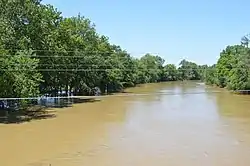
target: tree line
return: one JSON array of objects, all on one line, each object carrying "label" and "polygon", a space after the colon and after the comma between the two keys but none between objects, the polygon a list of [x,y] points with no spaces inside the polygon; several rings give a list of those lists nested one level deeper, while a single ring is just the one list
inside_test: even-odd
[{"label": "tree line", "polygon": [[221,87],[227,87],[230,89],[249,89],[249,49],[244,44],[248,38],[246,37],[242,45],[232,46],[228,46],[221,54],[217,64],[211,66],[205,65],[200,65],[183,59],[178,67],[173,64],[168,64],[160,55],[146,54],[140,58],[134,58],[124,49],[117,45],[111,44],[108,37],[100,34],[96,31],[95,26],[91,21],[80,14],[74,17],[63,17],[60,11],[48,4],[44,4],[39,0],[0,0],[0,97],[34,97],[46,94],[53,96],[58,96],[61,91],[71,92],[75,95],[93,95],[93,88],[99,87],[102,93],[108,93],[120,91],[125,88],[134,86],[138,84],[166,81],[191,80],[203,80],[209,84],[215,84]]},{"label": "tree line", "polygon": [[173,81],[187,79],[189,80],[200,79],[200,74],[197,69],[201,67],[196,64],[185,60],[181,62],[179,69],[173,64],[165,64],[165,60],[157,55],[147,54],[140,58],[134,58],[128,52],[117,45],[110,44],[108,37],[100,34],[96,31],[95,26],[90,20],[80,15],[73,17],[63,17],[59,11],[51,5],[44,4],[39,0],[26,0],[22,1],[14,0],[1,0],[0,25],[0,93],[0,97],[32,97],[47,94],[51,96],[57,96],[60,91],[72,92],[76,95],[91,95],[94,87],[99,87],[101,91],[108,93],[121,90],[124,88],[134,86],[138,84],[165,81]]}]

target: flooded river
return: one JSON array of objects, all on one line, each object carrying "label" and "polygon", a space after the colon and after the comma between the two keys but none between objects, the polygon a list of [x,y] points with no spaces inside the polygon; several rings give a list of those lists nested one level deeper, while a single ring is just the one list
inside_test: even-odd
[{"label": "flooded river", "polygon": [[[246,166],[250,164],[250,96],[244,96],[234,95],[224,90],[208,87],[191,82],[185,83],[177,83],[171,83],[149,84],[127,90],[126,97],[121,97],[112,96],[103,98],[98,102],[76,104],[71,107],[53,109],[54,113],[57,117],[28,122],[20,124],[0,124],[0,166],[47,166],[51,163],[51,166],[202,166]],[[153,93],[150,95],[143,95],[131,96],[130,93]],[[172,94],[162,94],[168,92]],[[220,93],[212,93],[216,91]]]}]

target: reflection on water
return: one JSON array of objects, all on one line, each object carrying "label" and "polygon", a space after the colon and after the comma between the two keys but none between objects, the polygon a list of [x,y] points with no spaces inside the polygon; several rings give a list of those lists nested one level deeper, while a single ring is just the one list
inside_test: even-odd
[{"label": "reflection on water", "polygon": [[[160,166],[172,165],[203,166],[221,166],[250,165],[250,129],[249,96],[240,96],[231,94],[224,90],[210,87],[192,82],[171,82],[169,83],[149,84],[126,90],[132,93],[158,93],[153,95],[120,97],[112,96],[105,98],[100,102],[74,104],[70,107],[58,108],[53,108],[57,116],[56,118],[39,121],[33,121],[21,124],[0,125],[1,140],[0,145],[1,149],[0,154],[1,158],[0,165],[16,165],[25,166],[29,165],[76,166],[88,165],[95,166],[136,166],[138,165],[149,166],[155,165]],[[163,95],[157,92],[167,92],[176,93],[176,95]],[[208,93],[218,89],[222,93]],[[194,92],[200,92],[196,94],[190,94]]]}]

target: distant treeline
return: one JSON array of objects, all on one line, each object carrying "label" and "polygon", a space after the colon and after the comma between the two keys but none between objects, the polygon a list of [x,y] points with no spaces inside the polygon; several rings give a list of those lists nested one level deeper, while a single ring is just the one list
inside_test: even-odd
[{"label": "distant treeline", "polygon": [[227,87],[231,89],[249,89],[249,68],[248,64],[249,50],[246,46],[229,46],[222,52],[217,64],[212,66],[202,65],[198,65],[183,59],[178,67],[172,64],[166,64],[165,60],[157,55],[147,54],[140,58],[135,58],[119,46],[110,43],[108,37],[102,35],[97,33],[94,24],[88,19],[80,15],[68,18],[63,17],[59,11],[50,5],[42,4],[40,0],[0,0],[0,7],[0,97],[32,97],[47,94],[51,96],[58,96],[60,91],[72,92],[76,95],[92,95],[94,87],[99,87],[103,93],[119,91],[124,88],[134,86],[138,84],[163,81],[190,80],[204,80],[210,84],[215,84],[221,87]]}]

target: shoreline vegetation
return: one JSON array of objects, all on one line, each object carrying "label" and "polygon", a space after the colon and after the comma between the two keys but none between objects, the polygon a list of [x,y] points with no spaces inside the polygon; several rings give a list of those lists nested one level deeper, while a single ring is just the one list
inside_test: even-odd
[{"label": "shoreline vegetation", "polygon": [[[228,46],[220,53],[220,57],[216,64],[212,65],[199,65],[186,59],[182,59],[179,65],[169,64],[161,56],[147,53],[140,58],[132,57],[128,52],[117,45],[111,44],[108,37],[100,34],[96,30],[95,26],[91,21],[80,14],[74,17],[63,17],[61,12],[51,5],[42,3],[41,0],[15,0],[11,1],[0,1],[1,10],[0,16],[0,98],[24,98],[44,96],[56,97],[70,94],[76,96],[95,95],[97,88],[101,94],[106,94],[120,92],[124,89],[129,87],[133,87],[140,84],[170,81],[195,80],[202,80],[208,85],[214,85],[231,90],[250,90],[250,52],[248,47],[249,39],[246,35],[241,40],[241,44],[238,45]],[[25,100],[11,101],[7,100],[7,105],[23,105],[32,104],[33,101]],[[0,108],[4,105],[0,103]]]}]

